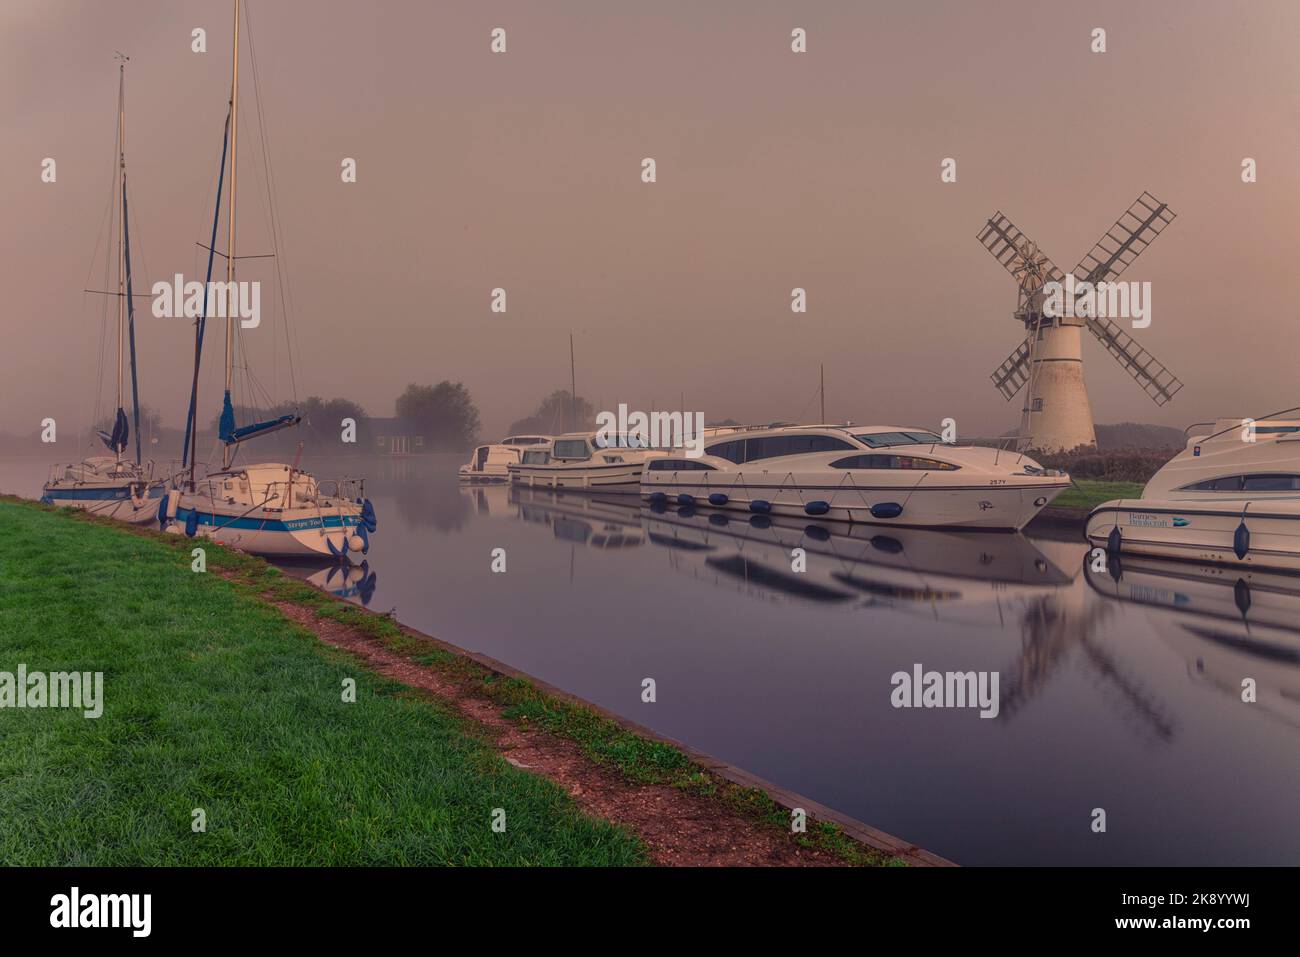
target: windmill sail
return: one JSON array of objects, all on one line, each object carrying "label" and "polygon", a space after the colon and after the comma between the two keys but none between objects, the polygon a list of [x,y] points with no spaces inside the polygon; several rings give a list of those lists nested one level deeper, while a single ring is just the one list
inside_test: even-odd
[{"label": "windmill sail", "polygon": [[[1076,278],[1092,283],[1115,281],[1176,217],[1175,213],[1145,190],[1074,268]],[[1091,333],[1138,383],[1157,405],[1163,406],[1183,387],[1183,383],[1116,323],[1107,318],[1088,318],[1086,325]]]},{"label": "windmill sail", "polygon": [[1092,283],[1115,280],[1151,244],[1176,217],[1175,213],[1145,190],[1074,268],[1073,273],[1078,280]]},{"label": "windmill sail", "polygon": [[1041,280],[1025,291],[1031,293],[1047,281],[1064,281],[1064,274],[1051,260],[1037,251],[1036,245],[999,210],[993,217],[989,219],[977,238],[994,257],[1025,289],[1027,274],[1024,252],[1028,247],[1035,250],[1035,264]]},{"label": "windmill sail", "polygon": [[1183,383],[1121,327],[1108,318],[1088,318],[1086,327],[1147,393],[1157,405],[1163,406],[1183,387]]},{"label": "windmill sail", "polygon": [[1030,375],[1030,339],[1026,338],[1020,345],[990,376],[995,385],[1008,401],[1012,399],[1024,385]]}]

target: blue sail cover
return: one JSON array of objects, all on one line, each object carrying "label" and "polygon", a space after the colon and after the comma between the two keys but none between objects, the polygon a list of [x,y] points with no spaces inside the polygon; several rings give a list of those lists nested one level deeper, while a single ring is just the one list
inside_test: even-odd
[{"label": "blue sail cover", "polygon": [[[197,392],[202,350],[206,320],[207,296],[203,296],[202,312],[196,322],[194,372],[186,421],[182,461],[182,467],[189,465],[192,441],[196,441]],[[217,231],[220,211],[230,127],[230,112],[226,117],[211,236],[208,246],[209,254],[204,288],[208,289],[212,277]]]},{"label": "blue sail cover", "polygon": [[219,424],[219,438],[229,446],[254,437],[297,425],[301,417],[294,414],[286,414],[273,419],[236,428],[236,421],[229,391],[224,396],[222,413]]},{"label": "blue sail cover", "polygon": [[286,414],[275,419],[253,424],[235,429],[232,438],[226,439],[227,444],[233,444],[251,438],[297,425],[300,420],[299,416],[292,414]]},{"label": "blue sail cover", "polygon": [[230,393],[228,389],[224,394],[223,407],[219,422],[219,438],[228,444],[234,441],[234,434],[236,427],[236,422]]},{"label": "blue sail cover", "polygon": [[122,176],[122,208],[123,252],[125,268],[125,289],[129,339],[132,396],[134,423],[136,432],[135,441],[136,461],[137,465],[142,463],[140,418],[140,407],[138,395],[138,381],[131,266],[129,232],[129,219],[127,203],[127,188],[125,167]]},{"label": "blue sail cover", "polygon": [[127,446],[130,431],[128,421],[124,410],[119,407],[117,412],[112,434],[97,429],[97,434],[109,450],[117,454],[124,452]]}]

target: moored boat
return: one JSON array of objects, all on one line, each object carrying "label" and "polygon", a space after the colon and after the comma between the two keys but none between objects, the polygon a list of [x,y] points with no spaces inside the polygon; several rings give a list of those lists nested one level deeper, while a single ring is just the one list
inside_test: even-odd
[{"label": "moored boat", "polygon": [[1139,499],[1111,500],[1091,510],[1085,531],[1090,542],[1115,554],[1137,554],[1238,566],[1300,571],[1300,419],[1287,410],[1258,420],[1220,419],[1210,429],[1189,435],[1185,448],[1151,478]]},{"label": "moored boat", "polygon": [[[112,206],[118,225],[118,291],[107,293],[117,298],[116,323],[117,352],[115,413],[111,431],[99,431],[97,435],[113,456],[89,456],[78,462],[52,465],[41,494],[44,503],[81,509],[95,514],[137,524],[153,521],[164,482],[154,477],[154,463],[142,459],[132,281],[124,135],[125,131],[124,55],[119,54],[119,89]],[[126,457],[132,428],[124,408],[124,377],[129,364],[135,432],[135,459]]]},{"label": "moored boat", "polygon": [[459,468],[458,475],[461,481],[475,483],[486,482],[491,483],[498,482],[503,483],[509,481],[508,464],[520,462],[523,453],[527,448],[551,442],[551,436],[539,435],[516,435],[506,437],[499,443],[483,445],[475,448],[469,461]]},{"label": "moored boat", "polygon": [[[358,480],[321,481],[295,464],[271,463],[236,465],[234,460],[243,443],[300,424],[294,412],[238,427],[231,397],[235,362],[235,327],[238,317],[225,309],[225,386],[218,428],[222,464],[202,479],[195,479],[198,384],[209,300],[207,296],[195,327],[194,371],[187,415],[183,466],[189,473],[178,475],[156,515],[164,530],[205,537],[251,553],[273,557],[333,556],[342,559],[352,552],[369,552],[369,534],[376,530],[376,515]],[[222,148],[222,173],[218,180],[208,260],[206,288],[210,289],[226,162],[229,156],[229,186],[227,214],[226,288],[235,289],[237,148],[239,91],[240,0],[235,0],[231,91]],[[248,370],[247,353],[240,356],[239,368]],[[279,232],[272,223],[272,237]]]},{"label": "moored boat", "polygon": [[163,489],[161,481],[153,479],[153,462],[140,464],[112,456],[90,456],[79,462],[52,466],[43,490],[41,501],[48,504],[78,508],[99,515],[135,524],[147,524],[155,519]]},{"label": "moored boat", "polygon": [[838,426],[819,425],[745,428],[711,436],[702,456],[691,459],[674,452],[647,463],[640,494],[651,502],[740,510],[763,515],[783,515],[900,526],[1019,530],[1071,484],[1067,474],[1044,468],[1024,455],[991,448],[951,445],[927,430],[888,426]]},{"label": "moored boat", "polygon": [[648,462],[669,454],[663,450],[642,448],[634,437],[615,435],[607,437],[602,432],[578,432],[558,436],[546,443],[524,449],[520,461],[507,466],[510,483],[533,488],[614,491],[636,494],[640,488],[643,470]]}]

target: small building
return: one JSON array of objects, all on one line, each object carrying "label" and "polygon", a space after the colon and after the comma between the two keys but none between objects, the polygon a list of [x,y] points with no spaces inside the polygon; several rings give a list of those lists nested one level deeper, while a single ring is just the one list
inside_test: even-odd
[{"label": "small building", "polygon": [[374,449],[377,453],[398,456],[408,455],[426,450],[425,437],[417,423],[410,419],[399,417],[387,418],[369,418],[368,423],[369,432],[373,437]]}]

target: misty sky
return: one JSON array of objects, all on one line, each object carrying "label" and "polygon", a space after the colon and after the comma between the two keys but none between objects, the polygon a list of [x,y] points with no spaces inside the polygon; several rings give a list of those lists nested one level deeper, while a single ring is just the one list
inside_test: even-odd
[{"label": "misty sky", "polygon": [[[575,332],[578,391],[595,403],[701,409],[709,420],[815,419],[818,363],[826,364],[828,418],[933,425],[952,415],[965,435],[997,433],[1019,423],[1019,402],[1005,403],[987,377],[1019,342],[1013,281],[974,238],[986,218],[999,208],[1068,270],[1144,188],[1171,206],[1179,218],[1124,277],[1153,282],[1153,326],[1136,334],[1187,386],[1161,410],[1087,336],[1084,367],[1097,420],[1175,424],[1263,413],[1297,403],[1296,237],[1300,220],[1300,3],[1280,2],[663,2],[326,2],[249,0],[293,302],[299,396],[350,397],[382,416],[406,382],[465,381],[492,439],[568,379],[568,331]],[[2,283],[5,293],[0,430],[30,432],[44,416],[86,425],[94,397],[100,333],[102,264],[90,270],[110,187],[119,49],[129,54],[127,141],[138,291],[176,272],[200,279],[229,86],[230,4],[224,0],[7,0],[0,8]],[[187,321],[153,318],[140,300],[141,397],[175,427],[183,420],[193,339]],[[239,252],[270,252],[250,71],[242,69]],[[278,309],[248,341],[257,377],[280,398],[291,398]],[[219,337],[204,374],[204,423],[218,412]],[[269,261],[251,260],[239,278],[264,280],[263,310],[273,301]],[[490,289],[508,289],[508,314],[489,312]],[[790,289],[808,289],[809,313],[791,314]],[[508,53],[490,53],[489,30],[507,29]],[[790,53],[792,28],[808,30],[808,54]],[[1090,30],[1107,29],[1108,53],[1090,53]],[[190,52],[192,28],[207,28],[208,53]],[[657,159],[658,183],[640,182],[640,160]],[[342,158],[358,160],[358,183],[340,182]],[[957,159],[957,183],[940,183],[939,162]],[[42,158],[57,159],[57,184],[40,182]],[[1241,160],[1257,159],[1259,182],[1241,183]]]}]

